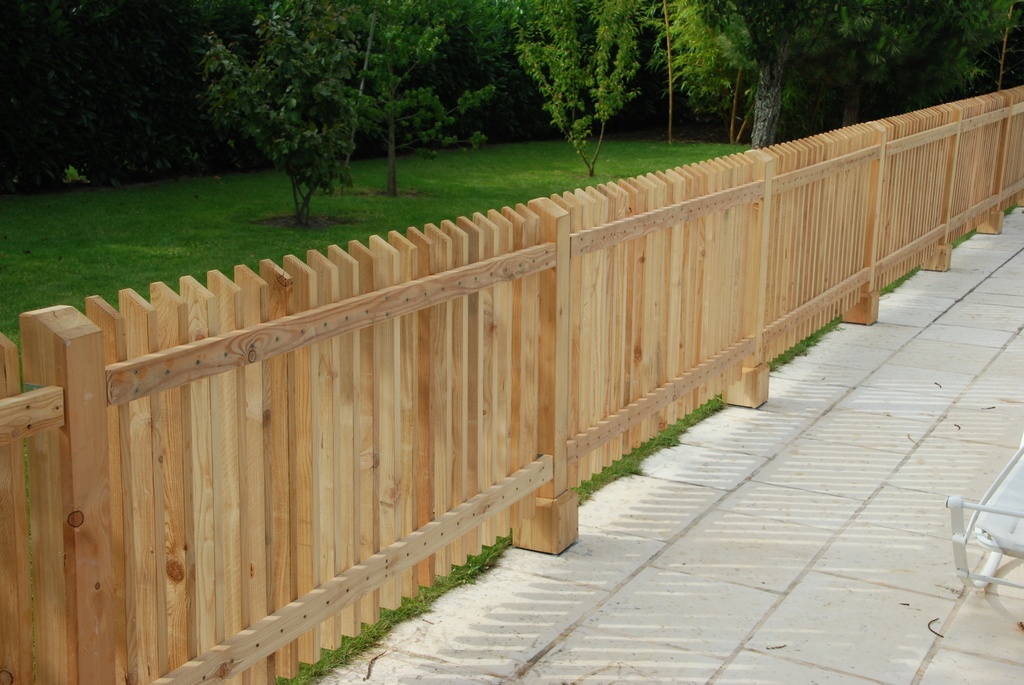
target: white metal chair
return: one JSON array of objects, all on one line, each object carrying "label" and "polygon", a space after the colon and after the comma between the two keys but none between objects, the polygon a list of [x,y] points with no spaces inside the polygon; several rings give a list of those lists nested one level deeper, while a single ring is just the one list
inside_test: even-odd
[{"label": "white metal chair", "polygon": [[[1004,555],[1024,559],[1024,450],[1024,438],[1020,447],[978,503],[969,502],[958,496],[948,497],[945,504],[951,512],[953,553],[958,576],[965,586],[983,589],[990,583],[995,583],[1024,589],[1024,583],[1007,580],[996,575]],[[974,573],[970,571],[967,554],[968,537],[972,533],[979,545],[988,551],[988,558],[980,572]],[[973,511],[965,526],[964,510]]]}]

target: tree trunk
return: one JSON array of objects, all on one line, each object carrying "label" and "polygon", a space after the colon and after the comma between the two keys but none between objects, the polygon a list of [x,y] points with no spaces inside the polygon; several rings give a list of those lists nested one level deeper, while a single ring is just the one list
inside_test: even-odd
[{"label": "tree trunk", "polygon": [[671,39],[670,11],[668,3],[668,0],[663,0],[663,11],[665,27],[665,36],[666,56],[668,83],[668,112],[667,141],[670,145],[673,141],[674,99],[674,82],[673,61]]},{"label": "tree trunk", "polygon": [[861,99],[862,87],[860,83],[846,87],[844,94],[844,112],[842,124],[844,127],[859,123],[859,114]]},{"label": "tree trunk", "polygon": [[775,142],[781,109],[783,76],[788,54],[788,41],[784,41],[779,47],[774,60],[759,63],[760,71],[754,107],[754,122],[751,139],[752,148],[767,147]]},{"label": "tree trunk", "polygon": [[[733,94],[732,108],[731,108],[729,128],[730,144],[738,144],[742,129],[738,134],[736,130],[743,71],[738,69]],[[744,125],[747,119],[744,118]]]},{"label": "tree trunk", "polygon": [[394,116],[389,116],[387,126],[387,195],[391,197],[397,197],[397,179],[396,130],[396,124]]}]

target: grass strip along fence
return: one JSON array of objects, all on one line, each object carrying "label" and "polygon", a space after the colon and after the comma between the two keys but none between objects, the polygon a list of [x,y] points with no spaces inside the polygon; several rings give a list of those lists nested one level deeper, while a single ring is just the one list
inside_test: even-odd
[{"label": "grass strip along fence", "polygon": [[549,197],[329,249],[207,275],[206,284],[185,276],[176,290],[157,282],[146,296],[121,290],[116,307],[97,297],[86,300],[85,314],[64,305],[21,315],[21,370],[13,343],[0,339],[0,538],[8,552],[0,561],[2,586],[17,588],[0,603],[0,676],[14,682],[254,683],[290,675],[351,635],[511,529],[519,547],[557,554],[577,537],[577,485],[720,393],[730,404],[757,407],[768,397],[768,361],[836,317],[868,325],[877,317],[879,287],[917,267],[947,270],[953,242],[970,231],[999,232],[1003,210],[1024,195],[1024,90],[1018,88],[745,153]]}]

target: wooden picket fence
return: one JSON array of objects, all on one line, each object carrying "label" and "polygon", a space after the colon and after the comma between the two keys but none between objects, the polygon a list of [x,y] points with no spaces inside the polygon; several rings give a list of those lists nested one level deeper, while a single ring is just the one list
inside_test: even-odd
[{"label": "wooden picket fence", "polygon": [[713,396],[754,408],[768,397],[768,361],[838,315],[865,325],[876,320],[879,288],[916,267],[947,270],[953,241],[972,230],[999,233],[1003,209],[1024,197],[1024,87],[740,154],[572,192],[318,252],[207,275],[205,284],[184,276],[177,290],[156,282],[147,296],[123,289],[116,306],[92,297],[81,311],[64,305],[21,315],[21,352],[0,337],[0,683],[272,683],[351,634],[511,528],[518,546],[557,554],[578,537],[575,486]]}]

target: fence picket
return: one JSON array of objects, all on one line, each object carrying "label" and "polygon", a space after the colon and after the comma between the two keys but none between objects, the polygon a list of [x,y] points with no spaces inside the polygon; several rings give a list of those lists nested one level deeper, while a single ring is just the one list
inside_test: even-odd
[{"label": "fence picket", "polygon": [[[133,628],[128,635],[129,674],[141,685],[147,685],[167,669],[167,636],[163,617],[167,615],[162,583],[158,583],[157,569],[164,566],[164,548],[157,541],[158,519],[162,522],[161,504],[163,497],[162,485],[157,485],[154,467],[152,405],[153,398],[145,397],[120,407],[126,558],[127,563],[126,578],[127,611]],[[155,351],[157,333],[155,309],[134,290],[122,290],[119,294],[119,308],[125,323],[126,352],[129,359]]]},{"label": "fence picket", "polygon": [[[481,213],[305,255],[234,270],[234,280],[210,271],[205,287],[186,275],[175,290],[155,282],[146,300],[130,289],[119,292],[119,312],[99,297],[86,300],[87,321],[72,307],[56,307],[22,315],[26,381],[51,385],[28,398],[67,396],[62,422],[34,426],[24,446],[7,401],[0,453],[0,545],[32,554],[32,579],[17,553],[0,561],[0,579],[18,592],[1,607],[0,680],[196,683],[212,678],[248,685],[290,675],[377,617],[512,527],[520,546],[557,553],[576,537],[575,486],[714,395],[752,406],[767,392],[764,363],[837,315],[864,324],[876,319],[879,287],[917,266],[945,270],[952,242],[971,230],[999,232],[1000,210],[1024,195],[1024,87],[734,155]],[[20,396],[16,349],[0,335],[0,397]],[[27,454],[31,512],[22,487]],[[79,631],[84,620],[97,622],[101,631]],[[31,635],[46,635],[32,655]]]},{"label": "fence picket", "polygon": [[[187,399],[188,433],[186,440],[186,461],[189,465],[193,530],[191,539],[194,552],[196,623],[194,627],[198,649],[201,654],[218,643],[217,627],[216,534],[216,516],[214,494],[214,426],[219,420],[220,413],[211,400],[211,380],[205,379],[190,385]],[[210,336],[218,320],[214,295],[191,276],[185,276],[180,281],[180,293],[187,306],[187,334],[190,342]]]},{"label": "fence picket", "polygon": [[[240,412],[239,458],[238,462],[240,503],[241,615],[241,623],[245,628],[268,615],[268,586],[270,555],[267,526],[267,488],[266,475],[270,470],[267,463],[273,455],[264,455],[263,425],[264,421],[264,365],[257,362],[242,369],[239,388]],[[266,321],[269,315],[269,285],[248,266],[240,265],[234,268],[234,281],[239,290],[238,326],[247,327]],[[268,661],[263,659],[244,674],[242,683],[269,683],[270,674]]]},{"label": "fence picket", "polygon": [[[25,493],[24,441],[16,440],[9,443],[0,443],[0,549],[6,550],[0,557],[0,586],[8,588],[7,597],[0,606],[0,674],[12,683],[32,683],[32,632],[24,628],[31,625],[32,614],[29,566],[25,562],[29,554],[28,504]],[[0,333],[0,400],[21,394],[21,382],[17,347],[4,335]]]},{"label": "fence picket", "polygon": [[[284,606],[297,596],[292,547],[291,462],[289,432],[289,421],[291,398],[289,391],[289,359],[287,354],[269,359],[266,363],[264,378],[264,424],[263,441],[268,467],[267,472],[270,514],[268,521],[270,544],[269,609]],[[272,260],[262,260],[259,265],[259,275],[268,284],[268,316],[271,320],[286,317],[294,279]],[[298,671],[298,645],[293,642],[276,652],[273,661],[273,673],[279,677],[294,677]]]},{"label": "fence picket", "polygon": [[[397,448],[398,466],[398,500],[402,503],[398,515],[397,538],[404,538],[418,528],[417,519],[420,491],[416,483],[417,466],[420,462],[419,452],[418,431],[420,376],[418,343],[419,339],[418,329],[421,311],[401,317],[397,323],[397,345],[400,362],[398,395],[395,403],[400,410],[398,423],[399,437]],[[416,245],[400,233],[393,231],[388,234],[388,244],[395,252],[397,260],[396,283],[406,283],[418,277],[421,264]],[[402,574],[399,582],[402,596],[413,597],[418,591],[415,568]]]},{"label": "fence picket", "polygon": [[[435,520],[449,509],[455,488],[456,466],[454,459],[456,410],[454,381],[455,333],[455,316],[457,300],[436,305],[430,309],[429,346],[431,353],[429,420],[431,428],[431,452],[434,456],[433,472],[433,516]],[[424,232],[430,243],[430,273],[441,273],[454,267],[453,242],[447,234],[429,223]],[[449,574],[452,564],[451,547],[446,545],[434,555],[434,574],[443,576]],[[460,353],[465,347],[460,345]]]},{"label": "fence picket", "polygon": [[[128,675],[126,594],[123,497],[119,494],[111,497],[111,523],[110,530],[115,579],[114,597],[115,675],[121,680]],[[106,365],[127,359],[124,318],[114,307],[98,296],[86,298],[85,307],[86,316],[102,331],[104,348],[104,361]],[[123,489],[120,424],[118,407],[108,407],[106,413],[108,441],[108,464],[112,493],[121,493]]]},{"label": "fence picket", "polygon": [[[289,353],[289,392],[292,401],[289,416],[289,451],[291,466],[292,553],[296,570],[296,596],[302,596],[319,585],[317,559],[319,555],[319,500],[315,497],[319,484],[321,451],[314,446],[320,436],[319,415],[315,410],[320,401],[319,386],[317,379],[317,357],[313,346],[306,346]],[[282,266],[293,280],[288,303],[288,314],[296,314],[319,306],[315,272],[295,255],[285,255]],[[298,660],[304,663],[315,663],[319,659],[321,642],[319,627],[315,627],[298,638]]]},{"label": "fence picket", "polygon": [[[375,442],[377,427],[375,420],[378,407],[378,394],[376,390],[376,327],[368,326],[359,331],[360,407],[359,453],[360,457],[359,529],[360,535],[360,560],[364,561],[380,550],[380,538],[379,468]],[[375,282],[376,258],[372,251],[357,241],[350,241],[348,251],[358,265],[359,283],[359,294],[371,293],[376,289]],[[376,623],[381,602],[381,591],[377,589],[362,600],[359,609],[361,620],[366,623]]]},{"label": "fence picket", "polygon": [[[378,508],[378,550],[386,547],[400,538],[403,506],[401,477],[402,471],[400,449],[402,440],[401,389],[400,320],[393,319],[374,326],[374,350],[375,376],[373,409],[374,415],[374,459],[378,473],[376,501]],[[379,236],[370,236],[369,251],[374,256],[374,291],[394,285],[399,281],[399,252]],[[392,578],[381,587],[381,606],[392,609],[401,605],[400,578]]]}]

